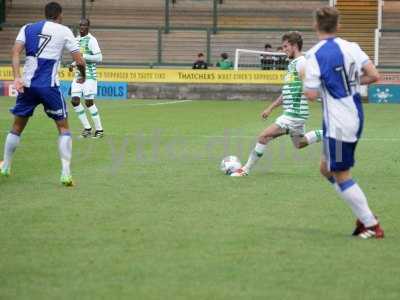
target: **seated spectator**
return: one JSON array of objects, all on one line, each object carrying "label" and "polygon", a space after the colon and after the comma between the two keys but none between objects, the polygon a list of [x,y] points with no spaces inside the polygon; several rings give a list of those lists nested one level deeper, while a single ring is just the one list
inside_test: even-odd
[{"label": "seated spectator", "polygon": [[197,56],[197,60],[193,63],[192,69],[208,69],[208,65],[207,62],[204,61],[204,55],[203,53],[199,53]]},{"label": "seated spectator", "polygon": [[216,66],[223,70],[233,69],[233,64],[229,57],[227,53],[223,53],[221,54],[221,58],[216,64]]},{"label": "seated spectator", "polygon": [[[273,61],[272,56],[264,54],[263,53],[260,57],[261,69],[264,70],[271,70],[273,67],[274,59]],[[272,47],[268,42],[266,45],[265,43],[264,50],[266,52],[272,52]]]},{"label": "seated spectator", "polygon": [[[275,59],[275,70],[286,70],[288,66],[289,62],[289,60],[287,56],[276,56]],[[282,47],[278,47],[277,50],[277,52],[284,54],[285,54]]]}]

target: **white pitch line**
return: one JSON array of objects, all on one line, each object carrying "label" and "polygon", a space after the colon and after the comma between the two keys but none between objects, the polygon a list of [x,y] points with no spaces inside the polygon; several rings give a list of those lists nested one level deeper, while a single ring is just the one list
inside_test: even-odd
[{"label": "white pitch line", "polygon": [[[181,134],[183,135],[175,134],[162,134],[156,133],[152,134],[146,133],[147,134],[136,133],[136,134],[114,135],[110,135],[113,136],[135,136],[156,137],[154,136],[161,137],[179,137],[200,138],[233,138],[238,139],[242,138],[247,139],[257,139],[257,135],[252,135],[254,136],[248,135],[191,135]],[[396,142],[400,141],[400,138],[361,138],[360,141],[367,141],[371,142],[375,141],[392,142]]]},{"label": "white pitch line", "polygon": [[400,138],[362,138],[360,139],[361,143],[363,141],[376,141],[391,142],[395,142],[400,141]]},{"label": "white pitch line", "polygon": [[179,100],[175,101],[166,101],[153,103],[149,103],[133,104],[135,106],[158,106],[162,105],[177,104],[189,102],[191,102],[194,100]]},{"label": "white pitch line", "polygon": [[[120,135],[116,134],[107,134],[107,136],[118,137],[134,137],[139,136],[144,137],[148,137],[173,138],[171,137],[180,138],[192,138],[213,139],[252,139],[257,140],[257,135],[252,136],[242,135],[191,135],[181,134],[183,135],[175,134],[160,134],[156,133],[152,134],[146,133],[147,134],[136,133],[134,134],[124,134]],[[358,142],[362,141],[369,142],[400,142],[400,138],[363,138]]]},{"label": "white pitch line", "polygon": [[[171,138],[173,137],[188,138],[217,139],[257,139],[256,135],[205,135],[176,134],[162,134],[159,132],[149,133],[145,133],[135,132],[137,133],[125,134],[119,134],[107,133],[106,137],[144,137]],[[399,142],[400,138],[361,138],[359,142],[364,142],[362,141],[371,142]],[[52,133],[46,134],[47,133],[31,132],[27,134],[30,136],[35,136],[46,137],[50,138],[54,135]],[[72,131],[73,137],[77,137],[81,132],[76,132]],[[9,130],[0,130],[0,133],[4,134],[9,132]]]}]

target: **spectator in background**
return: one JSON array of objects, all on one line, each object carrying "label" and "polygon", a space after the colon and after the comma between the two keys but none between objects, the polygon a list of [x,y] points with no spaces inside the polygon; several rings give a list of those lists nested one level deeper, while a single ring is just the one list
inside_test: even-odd
[{"label": "spectator in background", "polygon": [[[261,69],[264,70],[271,70],[273,66],[274,61],[270,55],[262,54],[261,56],[260,54]],[[267,52],[272,52],[272,46],[268,43],[266,43],[264,47],[264,51]]]},{"label": "spectator in background", "polygon": [[[286,56],[281,55],[283,56],[275,56],[274,58],[275,70],[286,70],[288,66],[289,62],[289,58],[285,55]],[[277,52],[284,54],[285,54],[282,47],[280,46],[278,47],[277,48]]]},{"label": "spectator in background", "polygon": [[197,56],[197,60],[193,63],[192,69],[208,69],[208,65],[207,62],[204,61],[204,55],[203,53],[199,53]]},{"label": "spectator in background", "polygon": [[229,57],[227,53],[221,53],[221,58],[216,64],[216,66],[220,68],[222,70],[226,70],[233,69],[233,64]]}]

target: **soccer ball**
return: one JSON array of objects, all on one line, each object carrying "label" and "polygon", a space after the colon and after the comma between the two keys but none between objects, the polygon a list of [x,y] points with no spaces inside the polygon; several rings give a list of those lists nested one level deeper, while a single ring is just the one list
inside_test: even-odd
[{"label": "soccer ball", "polygon": [[230,155],[222,159],[220,166],[221,171],[223,172],[227,175],[229,175],[235,172],[242,167],[242,165],[238,157]]}]

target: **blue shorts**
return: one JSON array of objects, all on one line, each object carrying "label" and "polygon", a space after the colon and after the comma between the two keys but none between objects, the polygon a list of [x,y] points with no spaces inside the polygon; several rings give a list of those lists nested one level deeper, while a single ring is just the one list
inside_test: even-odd
[{"label": "blue shorts", "polygon": [[39,104],[43,104],[45,113],[51,118],[55,120],[62,120],[67,118],[67,107],[61,92],[60,93],[59,87],[45,87],[41,88],[33,87],[28,88],[24,88],[24,93],[19,93],[16,100],[16,105],[10,110],[15,116],[24,117],[28,117],[32,116],[35,109]]},{"label": "blue shorts", "polygon": [[331,171],[344,171],[348,170],[353,167],[355,162],[354,158],[357,142],[351,143],[353,142],[344,142],[339,140],[333,139],[335,138],[324,137],[323,144],[323,148],[328,170]]}]

